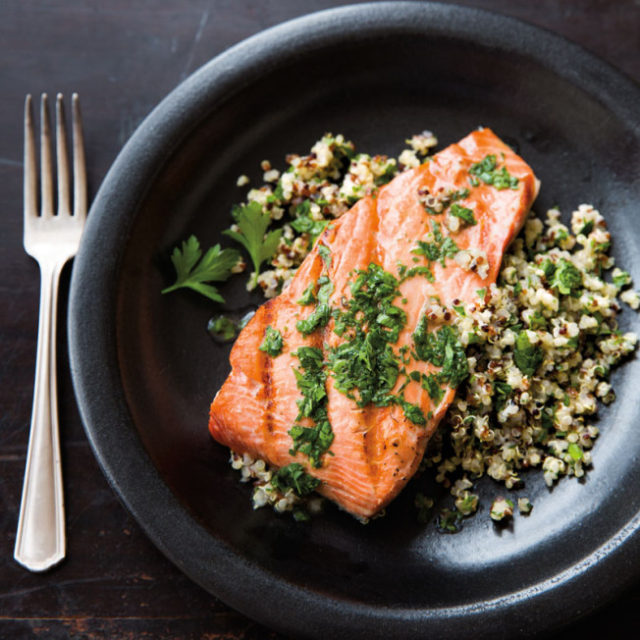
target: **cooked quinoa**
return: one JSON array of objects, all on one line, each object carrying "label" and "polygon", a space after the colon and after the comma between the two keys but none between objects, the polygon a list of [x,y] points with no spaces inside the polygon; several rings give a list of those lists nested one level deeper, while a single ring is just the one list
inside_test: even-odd
[{"label": "cooked quinoa", "polygon": [[[592,205],[582,204],[571,214],[570,227],[562,223],[559,209],[550,209],[543,220],[533,212],[504,257],[498,283],[480,291],[475,305],[454,300],[449,310],[435,302],[430,310],[434,317],[451,317],[466,353],[470,376],[461,387],[427,450],[421,467],[434,469],[436,481],[450,490],[454,508],[441,511],[438,526],[442,531],[457,531],[462,518],[476,513],[480,502],[473,485],[486,474],[509,490],[523,487],[522,470],[540,469],[549,488],[562,476],[582,477],[591,465],[591,449],[599,432],[594,422],[599,402],[612,403],[616,396],[608,378],[612,368],[637,348],[638,336],[618,331],[617,317],[623,303],[635,310],[640,307],[640,298],[628,273],[615,266],[610,253],[611,239],[603,216]],[[396,158],[356,153],[354,144],[340,135],[327,134],[314,144],[308,155],[287,155],[287,168],[281,173],[266,160],[261,163],[265,185],[249,190],[246,202],[258,202],[273,220],[285,219],[280,243],[269,267],[256,280],[268,299],[286,287],[327,223],[345,213],[358,199],[372,193],[400,172],[423,162],[438,140],[427,130],[406,140],[408,147]],[[305,511],[318,512],[322,500],[315,494],[301,498],[291,488],[283,492],[273,484],[273,472],[264,462],[231,452],[231,465],[242,473],[242,480],[254,482],[253,508],[270,505],[279,512],[292,511],[300,519]],[[491,519],[498,521],[513,517],[515,501],[521,514],[529,514],[533,506],[527,497],[510,499],[499,495],[488,510]],[[460,251],[454,258],[462,267],[482,271],[489,268],[483,252]],[[433,499],[418,492],[415,502],[422,522],[433,505]],[[452,231],[461,221],[449,215],[447,223]],[[239,176],[238,186],[247,184],[246,176]]]},{"label": "cooked quinoa", "polygon": [[[274,221],[284,219],[280,243],[268,269],[259,274],[257,282],[266,298],[276,297],[290,281],[297,268],[309,252],[317,236],[331,220],[338,218],[347,211],[361,198],[374,192],[393,178],[399,171],[417,166],[437,143],[435,136],[428,130],[406,141],[408,146],[396,160],[387,156],[356,153],[354,144],[340,135],[327,134],[315,143],[307,155],[290,154],[286,158],[287,168],[281,173],[272,167],[268,159],[261,162],[265,185],[248,190],[245,203],[258,202]],[[242,186],[248,183],[248,177],[241,175],[236,184]]]}]

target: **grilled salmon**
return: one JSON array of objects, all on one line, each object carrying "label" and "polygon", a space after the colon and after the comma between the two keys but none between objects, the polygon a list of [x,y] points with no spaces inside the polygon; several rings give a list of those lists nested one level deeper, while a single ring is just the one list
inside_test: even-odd
[{"label": "grilled salmon", "polygon": [[[429,308],[435,302],[445,307],[473,302],[496,279],[505,250],[520,229],[537,194],[539,184],[531,168],[489,129],[480,129],[438,153],[423,165],[400,174],[375,194],[362,199],[323,232],[284,293],[265,303],[239,335],[230,354],[231,373],[211,403],[209,426],[211,436],[237,453],[247,453],[282,469],[295,462],[319,483],[316,490],[358,518],[370,518],[386,506],[402,489],[418,468],[428,441],[455,396],[455,386],[463,378],[466,361],[445,317],[430,317]],[[270,336],[278,337],[274,350],[264,346]]]}]

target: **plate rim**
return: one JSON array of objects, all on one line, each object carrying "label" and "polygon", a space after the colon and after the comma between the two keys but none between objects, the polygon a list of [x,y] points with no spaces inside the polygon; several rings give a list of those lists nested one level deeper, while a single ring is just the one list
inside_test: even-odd
[{"label": "plate rim", "polygon": [[[607,603],[637,579],[640,560],[640,513],[592,554],[554,577],[492,600],[437,609],[374,607],[329,597],[279,580],[275,585],[268,571],[250,564],[208,531],[165,484],[137,435],[124,398],[116,348],[115,314],[119,255],[114,253],[97,258],[93,248],[104,242],[104,230],[112,238],[128,224],[114,217],[113,211],[133,212],[145,196],[145,189],[168,156],[220,100],[249,83],[256,74],[292,54],[350,36],[371,37],[376,34],[407,31],[472,39],[476,44],[493,45],[525,55],[593,95],[600,95],[607,109],[632,127],[640,140],[640,117],[632,109],[640,100],[640,88],[618,70],[562,37],[513,18],[478,9],[437,3],[383,2],[338,7],[299,17],[256,34],[218,55],[182,82],[143,121],[114,161],[93,202],[82,245],[73,265],[69,304],[68,333],[71,373],[82,422],[95,455],[112,488],[158,548],[190,578],[235,609],[275,629],[301,637],[316,629],[337,638],[357,629],[363,638],[377,635],[410,637],[433,633],[455,639],[471,623],[477,635],[503,633],[526,635],[556,628]],[[86,314],[96,289],[106,294],[102,301],[102,325]],[[269,603],[275,599],[288,603],[292,611],[305,610],[304,619],[282,617]],[[157,504],[173,522],[169,530],[157,521]],[[189,549],[209,549],[208,556],[189,557]],[[618,581],[613,589],[607,583],[607,574],[615,569]],[[118,391],[96,398],[96,386]],[[242,589],[230,586],[232,572]],[[540,609],[546,607],[545,619],[540,621]],[[577,612],[567,621],[567,608]],[[122,183],[135,187],[123,190]],[[265,598],[267,588],[274,596]]]}]

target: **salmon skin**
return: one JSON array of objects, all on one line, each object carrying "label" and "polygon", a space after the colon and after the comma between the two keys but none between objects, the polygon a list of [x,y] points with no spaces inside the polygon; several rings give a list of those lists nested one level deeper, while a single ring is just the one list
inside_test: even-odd
[{"label": "salmon skin", "polygon": [[[506,248],[520,230],[540,185],[530,167],[486,127],[439,152],[423,165],[398,175],[375,195],[363,198],[323,232],[284,293],[262,305],[235,341],[230,357],[232,371],[210,405],[209,431],[219,443],[280,468],[292,465],[314,477],[317,491],[362,520],[377,514],[399,493],[418,468],[428,441],[455,396],[455,385],[463,378],[467,360],[448,324],[429,321],[428,308],[435,298],[444,306],[471,303],[496,279]],[[269,333],[281,336],[281,348],[269,354],[264,345]]]}]

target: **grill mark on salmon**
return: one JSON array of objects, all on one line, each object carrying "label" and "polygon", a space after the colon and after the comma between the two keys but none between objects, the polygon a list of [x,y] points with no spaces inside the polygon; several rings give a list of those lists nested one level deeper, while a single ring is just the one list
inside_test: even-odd
[{"label": "grill mark on salmon", "polygon": [[[236,451],[261,458],[278,467],[297,461],[323,482],[317,490],[354,515],[367,518],[384,508],[399,492],[416,471],[428,441],[454,397],[455,390],[444,386],[442,400],[436,405],[417,381],[409,383],[404,390],[406,400],[433,414],[424,427],[408,421],[399,405],[380,407],[371,405],[361,408],[335,388],[334,378],[329,374],[326,382],[328,419],[335,433],[330,455],[323,456],[321,468],[314,468],[306,456],[289,454],[293,444],[288,432],[299,413],[296,401],[301,396],[292,370],[300,365],[293,353],[301,346],[315,346],[325,351],[344,342],[333,331],[333,319],[321,330],[305,337],[295,329],[296,321],[313,313],[313,307],[302,307],[296,303],[309,283],[325,272],[335,287],[329,301],[332,307],[341,307],[342,297],[349,298],[354,271],[367,268],[372,261],[395,276],[399,262],[412,266],[412,250],[430,229],[432,221],[444,222],[445,216],[429,216],[419,202],[418,189],[460,189],[468,186],[468,169],[489,154],[505,157],[498,162],[520,181],[517,190],[498,190],[481,182],[464,202],[473,207],[477,223],[451,235],[460,249],[477,248],[487,253],[488,273],[486,277],[464,270],[450,258],[444,267],[436,262],[432,266],[435,283],[418,276],[400,283],[398,299],[406,298],[407,323],[393,348],[411,344],[412,334],[430,296],[437,295],[446,307],[456,298],[466,304],[477,299],[476,290],[495,282],[505,250],[522,225],[537,191],[537,181],[530,167],[488,129],[476,131],[432,157],[431,161],[396,177],[375,196],[361,199],[352,209],[330,225],[303,262],[287,290],[261,307],[239,336],[231,352],[231,373],[211,404],[209,427],[212,437]],[[284,341],[283,352],[273,359],[258,351],[268,323],[281,331]],[[411,369],[427,374],[439,371],[430,363],[412,362]],[[331,264],[327,267],[317,252],[320,243],[331,250]],[[265,359],[269,360],[269,377],[264,379]],[[259,428],[268,418],[270,428]],[[401,386],[399,378],[393,393]]]}]

